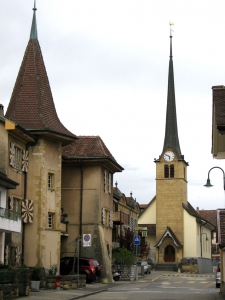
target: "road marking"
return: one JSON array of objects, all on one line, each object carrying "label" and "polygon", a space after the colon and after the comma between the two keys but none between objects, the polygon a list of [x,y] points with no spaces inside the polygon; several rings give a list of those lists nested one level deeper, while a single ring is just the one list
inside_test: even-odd
[{"label": "road marking", "polygon": [[194,282],[196,281],[190,281],[186,283],[192,284],[196,283]]}]

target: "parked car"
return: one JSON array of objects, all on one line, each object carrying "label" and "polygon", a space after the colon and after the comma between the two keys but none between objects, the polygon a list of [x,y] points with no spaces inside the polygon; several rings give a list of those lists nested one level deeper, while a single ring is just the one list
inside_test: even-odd
[{"label": "parked car", "polygon": [[147,261],[139,261],[138,263],[137,261],[137,266],[143,266],[144,268],[144,273],[147,274],[151,274],[151,267],[148,263]]},{"label": "parked car", "polygon": [[[86,282],[92,282],[96,280],[97,280],[97,278],[101,276],[102,271],[102,267],[103,266],[99,265],[98,261],[92,258],[88,258],[80,257],[79,260],[79,273],[82,274],[86,275]],[[65,257],[60,259],[60,273],[61,275],[65,275],[72,274],[73,272],[73,263],[74,265],[74,273],[77,273],[77,257],[75,260],[75,265],[74,262],[74,257]]]},{"label": "parked car", "polygon": [[216,272],[216,278],[215,276],[216,282],[216,288],[219,288],[220,287],[221,277],[221,273],[220,272]]}]

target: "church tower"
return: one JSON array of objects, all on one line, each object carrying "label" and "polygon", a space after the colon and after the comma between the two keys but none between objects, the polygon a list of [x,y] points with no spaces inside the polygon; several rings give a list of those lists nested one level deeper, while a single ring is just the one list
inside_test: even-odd
[{"label": "church tower", "polygon": [[163,149],[159,159],[155,160],[156,166],[156,247],[156,256],[159,262],[178,262],[183,256],[184,231],[183,208],[182,204],[187,205],[187,168],[188,164],[181,153],[178,135],[176,111],[175,94],[174,77],[172,51],[172,31],[170,28],[170,53],[169,66],[168,83],[167,106],[166,118],[165,135]]}]

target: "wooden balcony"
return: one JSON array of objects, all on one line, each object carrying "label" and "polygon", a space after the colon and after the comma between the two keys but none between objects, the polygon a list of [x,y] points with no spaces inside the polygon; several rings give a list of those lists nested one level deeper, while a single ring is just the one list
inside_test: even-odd
[{"label": "wooden balcony", "polygon": [[113,222],[115,224],[125,224],[129,225],[129,215],[120,211],[114,211]]}]

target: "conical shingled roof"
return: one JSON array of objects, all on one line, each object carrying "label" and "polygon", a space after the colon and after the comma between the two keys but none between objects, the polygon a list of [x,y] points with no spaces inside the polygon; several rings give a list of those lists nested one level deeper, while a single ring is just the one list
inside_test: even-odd
[{"label": "conical shingled roof", "polygon": [[23,59],[16,81],[10,101],[6,114],[6,117],[30,131],[37,134],[48,133],[66,137],[66,139],[74,139],[77,137],[64,127],[64,126],[60,121],[57,114],[54,103],[48,78],[40,46],[37,37],[36,20],[34,8],[34,13],[30,38]]}]

